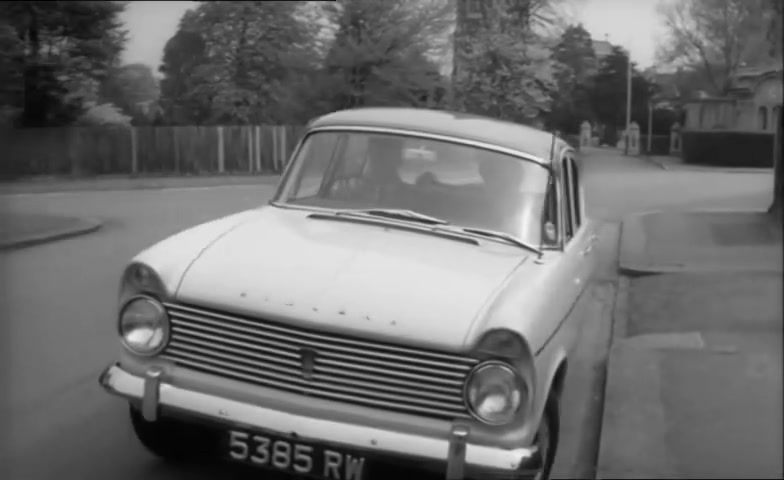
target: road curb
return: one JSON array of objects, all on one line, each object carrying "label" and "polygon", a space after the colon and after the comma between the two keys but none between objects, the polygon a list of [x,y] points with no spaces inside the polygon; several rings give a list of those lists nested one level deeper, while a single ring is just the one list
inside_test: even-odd
[{"label": "road curb", "polygon": [[639,263],[639,258],[644,257],[647,239],[644,231],[643,220],[644,217],[655,212],[651,212],[634,215],[630,215],[623,219],[621,223],[618,268],[619,274],[627,276],[637,276],[655,273],[638,267]]},{"label": "road curb", "polygon": [[258,181],[223,182],[212,184],[179,185],[175,184],[168,185],[161,183],[150,182],[127,185],[113,185],[109,184],[70,188],[48,188],[44,185],[39,189],[35,187],[19,191],[13,191],[13,184],[9,184],[10,188],[5,191],[0,186],[0,199],[12,197],[46,195],[80,194],[102,192],[129,192],[154,190],[159,191],[166,191],[220,189],[236,187],[257,187],[261,185],[277,185],[280,179],[280,175],[264,175],[255,177],[248,177]]},{"label": "road curb", "polygon": [[653,164],[661,169],[667,171],[671,169],[665,164],[664,163],[647,156],[642,156],[642,158]]},{"label": "road curb", "polygon": [[666,435],[666,411],[661,399],[661,375],[658,348],[643,344],[633,339],[624,339],[612,345],[608,359],[607,383],[605,388],[604,409],[596,471],[596,480],[620,478],[678,478],[678,472],[672,455],[667,446]]},{"label": "road curb", "polygon": [[79,219],[78,224],[71,227],[63,228],[40,234],[27,236],[17,240],[0,243],[0,251],[19,249],[42,244],[92,233],[98,230],[102,227],[102,222],[95,219]]},{"label": "road curb", "polygon": [[714,173],[737,174],[760,174],[773,173],[773,168],[768,168],[738,167],[733,168],[729,167],[720,167],[702,166],[690,164],[678,163],[668,164],[652,158],[641,156],[664,171],[675,172],[680,171],[693,172]]}]

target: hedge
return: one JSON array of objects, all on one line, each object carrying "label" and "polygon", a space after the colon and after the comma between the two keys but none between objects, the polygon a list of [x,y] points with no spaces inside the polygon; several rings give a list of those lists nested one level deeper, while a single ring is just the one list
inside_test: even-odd
[{"label": "hedge", "polygon": [[707,131],[706,131],[682,131],[682,157],[685,164],[731,167],[746,167],[769,168],[773,167],[773,161],[774,135],[766,132]]},{"label": "hedge", "polygon": [[650,155],[665,156],[670,154],[670,135],[652,135],[651,148],[648,152],[648,135],[640,135],[639,139],[640,147],[640,153]]}]

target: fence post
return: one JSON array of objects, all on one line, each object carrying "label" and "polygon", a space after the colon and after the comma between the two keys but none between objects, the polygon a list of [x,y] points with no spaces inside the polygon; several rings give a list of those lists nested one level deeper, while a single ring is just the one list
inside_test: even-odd
[{"label": "fence post", "polygon": [[261,160],[261,128],[258,124],[254,128],[255,133],[256,151],[256,155],[255,159],[256,165],[256,171],[260,173],[262,171]]},{"label": "fence post", "polygon": [[272,167],[274,172],[279,172],[278,159],[278,130],[276,130],[280,127],[274,126],[271,127],[272,139]]},{"label": "fence post", "polygon": [[180,161],[179,138],[179,127],[175,126],[172,126],[173,135],[174,151],[175,168],[175,172],[179,174],[181,171]]},{"label": "fence post", "polygon": [[219,173],[224,173],[224,142],[223,127],[219,125],[217,130],[218,136],[218,167]]},{"label": "fence post", "polygon": [[248,146],[248,172],[253,174],[254,154],[254,129],[251,125],[246,125],[244,129],[246,133],[247,142]]},{"label": "fence post", "polygon": [[287,133],[287,126],[283,125],[285,126],[281,126],[281,136],[282,134],[281,143],[281,167],[280,171],[283,172],[287,166],[288,159],[289,155],[288,156]]},{"label": "fence post", "polygon": [[137,136],[136,127],[130,127],[131,131],[131,148],[132,174],[135,175],[138,173],[138,157],[137,140]]}]

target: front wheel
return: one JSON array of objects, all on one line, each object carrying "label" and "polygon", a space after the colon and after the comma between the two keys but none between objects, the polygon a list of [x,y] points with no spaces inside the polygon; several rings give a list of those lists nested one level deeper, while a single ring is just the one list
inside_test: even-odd
[{"label": "front wheel", "polygon": [[539,472],[535,478],[537,480],[549,480],[553,466],[558,443],[558,438],[560,423],[560,410],[557,396],[551,395],[548,399],[535,439],[535,443],[541,452],[544,464],[544,468]]},{"label": "front wheel", "polygon": [[130,414],[133,430],[140,443],[149,451],[160,458],[170,461],[183,461],[196,459],[207,453],[212,442],[204,430],[189,424],[166,418],[162,418],[152,422],[145,420],[137,408],[130,406]]}]

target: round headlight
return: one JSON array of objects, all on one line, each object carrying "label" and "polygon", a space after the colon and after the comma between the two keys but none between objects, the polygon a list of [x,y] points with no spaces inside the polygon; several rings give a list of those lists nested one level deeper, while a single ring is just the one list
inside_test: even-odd
[{"label": "round headlight", "polygon": [[512,420],[525,400],[526,388],[518,375],[511,367],[499,362],[489,362],[480,365],[473,370],[466,383],[466,398],[470,411],[476,418],[485,423],[496,425],[507,423]]},{"label": "round headlight", "polygon": [[169,320],[163,305],[155,299],[148,297],[137,297],[128,302],[123,308],[120,314],[119,327],[121,339],[126,348],[138,355],[154,355],[164,348],[169,336]]}]

